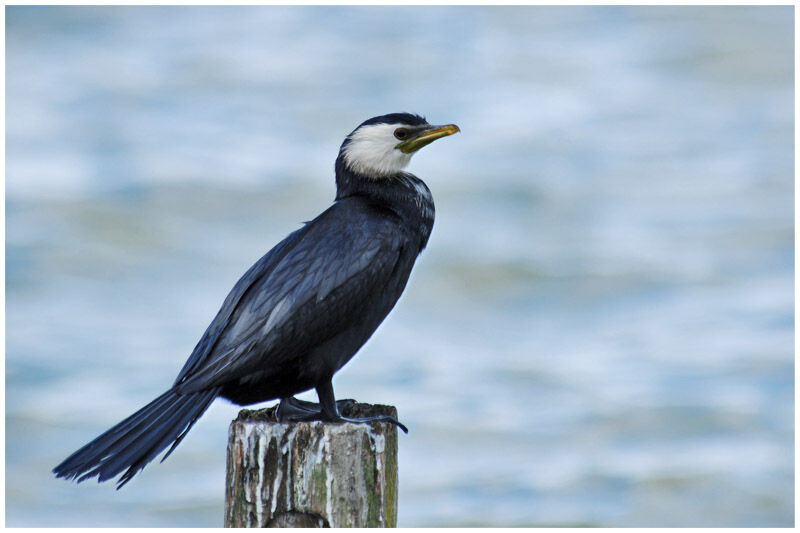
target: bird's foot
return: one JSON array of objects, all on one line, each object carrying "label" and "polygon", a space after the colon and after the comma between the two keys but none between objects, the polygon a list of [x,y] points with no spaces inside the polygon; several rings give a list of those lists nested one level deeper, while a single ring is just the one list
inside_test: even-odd
[{"label": "bird's foot", "polygon": [[345,417],[338,414],[343,410],[355,404],[356,400],[348,399],[336,401],[337,412],[334,416],[324,412],[318,403],[310,402],[291,397],[280,400],[276,413],[279,422],[300,421],[322,421],[334,423],[343,423],[347,422],[354,423],[387,422],[394,424],[405,433],[409,433],[407,427],[394,417],[389,415],[381,415],[365,417]]},{"label": "bird's foot", "polygon": [[[314,415],[319,415],[322,411],[319,403],[312,402],[298,399],[294,397],[289,397],[281,400],[277,408],[276,414],[279,422],[318,420],[322,419],[318,417],[314,419]],[[339,412],[357,402],[352,399],[345,399],[336,401],[337,412]]]}]

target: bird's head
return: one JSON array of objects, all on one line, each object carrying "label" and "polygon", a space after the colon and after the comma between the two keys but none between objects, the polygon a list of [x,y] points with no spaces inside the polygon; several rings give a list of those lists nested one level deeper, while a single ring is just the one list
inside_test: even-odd
[{"label": "bird's head", "polygon": [[393,175],[405,168],[416,151],[437,139],[460,131],[459,127],[453,124],[438,126],[430,125],[422,116],[406,113],[395,113],[372,118],[364,122],[347,136],[341,147],[339,157],[350,170],[364,176],[378,178]]}]

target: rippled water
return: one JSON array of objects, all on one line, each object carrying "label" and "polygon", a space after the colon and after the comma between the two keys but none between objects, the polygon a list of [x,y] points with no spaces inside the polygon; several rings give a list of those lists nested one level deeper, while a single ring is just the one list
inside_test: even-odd
[{"label": "rippled water", "polygon": [[168,462],[152,465],[121,491],[91,482],[77,486],[52,478],[49,470],[72,451],[167,388],[237,277],[284,235],[328,206],[333,194],[332,163],[344,135],[369,116],[404,110],[425,114],[433,123],[456,122],[463,132],[425,149],[409,167],[431,187],[437,203],[437,226],[400,303],[370,342],[335,379],[338,396],[396,405],[411,433],[400,441],[400,525],[792,526],[794,518],[793,205],[793,8],[463,7],[44,8],[6,8],[6,525],[221,526],[226,432],[238,408],[220,401],[211,408]]}]

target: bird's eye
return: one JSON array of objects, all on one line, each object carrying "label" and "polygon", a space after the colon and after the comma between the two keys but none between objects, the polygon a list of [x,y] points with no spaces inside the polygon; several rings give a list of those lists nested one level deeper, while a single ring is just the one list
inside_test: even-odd
[{"label": "bird's eye", "polygon": [[406,139],[408,136],[408,130],[404,128],[399,128],[394,131],[394,135],[397,139],[402,140]]}]

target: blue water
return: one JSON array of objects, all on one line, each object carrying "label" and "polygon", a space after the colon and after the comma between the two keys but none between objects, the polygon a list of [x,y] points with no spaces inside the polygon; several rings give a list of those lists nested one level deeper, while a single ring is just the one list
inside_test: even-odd
[{"label": "blue water", "polygon": [[338,396],[396,405],[411,433],[400,437],[400,526],[498,525],[697,526],[793,526],[794,520],[794,444],[793,7],[746,7],[411,7],[6,8],[6,523],[10,526],[221,526],[227,425],[238,409],[219,400],[166,463],[152,465],[120,492],[108,484],[68,484],[48,472],[65,456],[166,389],[235,281],[264,252],[333,199],[333,161],[344,135],[370,116],[404,110],[425,114],[432,123],[458,123],[463,133],[440,141],[417,154],[409,169],[428,182],[438,206],[434,233],[396,310],[334,381]]}]

